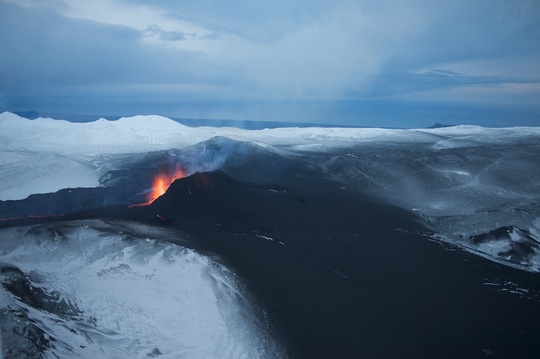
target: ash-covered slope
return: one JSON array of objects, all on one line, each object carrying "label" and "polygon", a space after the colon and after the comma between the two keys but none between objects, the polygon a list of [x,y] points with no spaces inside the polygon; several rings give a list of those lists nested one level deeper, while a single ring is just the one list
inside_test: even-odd
[{"label": "ash-covered slope", "polygon": [[[540,289],[537,276],[498,265],[429,240],[431,233],[414,215],[399,208],[346,190],[326,181],[321,174],[307,168],[302,171],[275,176],[270,184],[245,182],[222,171],[195,174],[175,181],[164,195],[147,208],[148,216],[156,215],[162,223],[191,233],[198,246],[217,255],[232,267],[268,305],[268,311],[294,354],[300,357],[396,357],[401,356],[423,358],[481,357],[488,352],[502,357],[517,356],[529,357],[540,349],[540,340],[533,339],[537,321],[533,314],[539,311]],[[501,343],[499,336],[503,331],[507,340]]]},{"label": "ash-covered slope", "polygon": [[[395,228],[411,226],[419,230],[423,228],[417,223],[416,217],[398,208],[343,190],[319,177],[321,175],[306,169],[302,171],[300,162],[293,173],[285,172],[274,176],[271,182],[255,182],[235,179],[221,170],[196,174],[176,180],[169,188],[165,194],[152,203],[151,208],[154,212],[176,221],[178,225],[194,226],[197,222],[202,221],[199,226],[201,230],[230,230],[234,233],[264,234],[258,232],[277,233],[284,238],[296,237],[306,230],[315,233],[315,238],[310,239],[311,243],[317,240],[326,240],[336,236],[331,233],[341,233],[344,229],[349,232],[350,238],[341,238],[345,241],[360,237],[362,232],[370,233],[393,232]],[[385,223],[378,223],[372,218],[379,218],[378,210],[383,210],[395,222],[393,226],[389,226]],[[233,229],[238,224],[238,230]],[[246,165],[245,170],[251,168]]]}]

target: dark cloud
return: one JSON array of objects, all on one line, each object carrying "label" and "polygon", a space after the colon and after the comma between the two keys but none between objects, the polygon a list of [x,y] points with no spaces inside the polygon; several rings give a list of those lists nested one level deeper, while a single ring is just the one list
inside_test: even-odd
[{"label": "dark cloud", "polygon": [[28,9],[0,2],[0,13],[5,14],[0,21],[0,47],[5,50],[6,56],[0,56],[0,87],[3,91],[42,88],[56,89],[64,87],[70,89],[80,86],[121,86],[175,84],[214,81],[220,81],[220,76],[205,68],[205,60],[200,58],[198,54],[155,46],[142,44],[141,39],[150,32],[160,40],[173,41],[183,41],[188,34],[163,30],[156,25],[142,31],[125,26],[106,24],[88,20],[74,19],[63,16],[52,10],[44,9]]},{"label": "dark cloud", "polygon": [[392,58],[389,65],[396,68],[417,68],[455,61],[470,60],[487,60],[511,57],[540,57],[540,25],[540,2],[527,0],[517,2],[501,0],[458,0],[444,3],[426,2],[418,9],[425,9],[422,17],[426,19],[428,24],[425,29],[400,47],[399,55]]},{"label": "dark cloud", "polygon": [[9,16],[2,16],[0,23],[0,48],[5,50],[5,56],[0,56],[0,76],[3,80],[0,85],[3,90],[33,86],[53,87],[63,85],[86,85],[97,82],[119,81],[128,77],[132,61],[136,62],[141,53],[134,45],[139,37],[137,32],[125,27],[110,26],[89,21],[66,18],[50,10],[26,9],[11,5],[0,3],[0,12]]}]

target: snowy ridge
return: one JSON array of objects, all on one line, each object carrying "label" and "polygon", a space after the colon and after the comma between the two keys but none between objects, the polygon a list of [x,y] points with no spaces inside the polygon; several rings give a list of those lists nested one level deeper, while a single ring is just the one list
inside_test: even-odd
[{"label": "snowy ridge", "polygon": [[0,148],[15,150],[40,151],[75,154],[118,153],[144,152],[175,147],[182,147],[199,139],[193,137],[196,133],[186,131],[187,127],[166,118],[158,116],[137,116],[129,118],[122,118],[116,121],[110,121],[103,119],[87,123],[75,123],[47,118],[40,118],[33,120],[28,120],[9,113],[1,113],[0,118]]},{"label": "snowy ridge", "polygon": [[[150,357],[171,358],[272,358],[283,357],[282,350],[270,335],[264,321],[255,314],[255,308],[233,274],[225,267],[191,250],[174,244],[147,238],[146,236],[171,238],[171,233],[145,226],[121,222],[86,221],[2,230],[0,249],[0,315],[6,353],[18,357],[26,357],[17,350],[25,350],[29,357],[37,357],[39,352],[46,357],[77,358],[146,358]],[[28,337],[38,338],[34,342],[24,343]]]},{"label": "snowy ridge", "polygon": [[506,139],[515,139],[533,136],[540,136],[540,128],[524,127],[494,129],[475,126],[459,126],[436,129],[390,129],[368,128],[281,128],[258,130],[246,130],[235,128],[200,127],[196,128],[185,126],[165,117],[157,116],[138,116],[122,118],[116,121],[110,121],[103,119],[87,123],[75,123],[47,118],[39,118],[35,120],[28,120],[8,112],[3,112],[0,116],[0,149],[36,151],[49,151],[58,153],[81,154],[108,153],[112,154],[125,153],[135,153],[174,148],[180,148],[203,141],[215,136],[223,136],[235,139],[257,141],[276,146],[281,145],[295,146],[310,145],[318,145],[332,147],[341,147],[364,141],[372,142],[409,143],[431,143],[435,146],[451,142],[463,145],[471,145],[475,143],[496,143],[502,136]]}]

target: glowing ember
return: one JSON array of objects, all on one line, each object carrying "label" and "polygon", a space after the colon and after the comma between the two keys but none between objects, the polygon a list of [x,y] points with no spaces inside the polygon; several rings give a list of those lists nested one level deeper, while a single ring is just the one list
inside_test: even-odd
[{"label": "glowing ember", "polygon": [[184,174],[182,170],[178,167],[172,172],[167,172],[159,173],[155,175],[152,183],[152,187],[149,193],[147,198],[147,202],[130,206],[130,207],[137,206],[144,206],[149,205],[156,199],[165,193],[168,188],[176,179],[183,178]]}]

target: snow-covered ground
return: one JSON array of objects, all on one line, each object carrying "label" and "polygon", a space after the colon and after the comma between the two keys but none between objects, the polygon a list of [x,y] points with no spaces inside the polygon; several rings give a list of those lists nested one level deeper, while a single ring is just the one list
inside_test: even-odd
[{"label": "snow-covered ground", "polygon": [[93,220],[51,225],[5,229],[0,231],[0,309],[6,354],[16,357],[36,357],[40,351],[44,357],[73,358],[270,358],[283,357],[282,349],[271,335],[261,307],[256,307],[234,274],[225,267],[189,249],[162,240],[179,240],[178,234],[155,228],[124,222],[113,223]]}]

